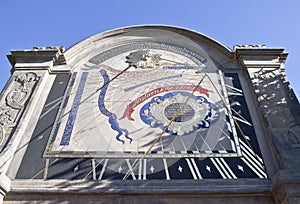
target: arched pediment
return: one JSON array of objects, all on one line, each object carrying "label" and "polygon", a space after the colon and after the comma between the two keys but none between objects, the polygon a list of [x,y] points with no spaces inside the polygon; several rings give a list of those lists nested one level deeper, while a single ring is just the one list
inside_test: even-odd
[{"label": "arched pediment", "polygon": [[[165,50],[190,53],[191,57],[199,55],[198,57],[202,56],[205,58],[209,58],[218,65],[227,64],[232,61],[233,55],[232,50],[219,42],[205,35],[188,29],[177,27],[161,25],[143,25],[139,26],[133,26],[116,29],[100,33],[87,38],[71,47],[65,52],[65,56],[67,63],[70,67],[71,70],[76,69],[77,66],[88,61],[101,53],[106,53],[107,57],[108,58],[121,53],[128,52],[139,49],[152,49]],[[235,67],[233,64],[231,67]]]}]

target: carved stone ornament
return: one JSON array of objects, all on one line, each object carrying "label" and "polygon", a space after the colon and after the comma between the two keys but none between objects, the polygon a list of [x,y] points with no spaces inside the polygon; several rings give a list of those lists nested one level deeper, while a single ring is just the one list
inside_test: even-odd
[{"label": "carved stone ornament", "polygon": [[13,125],[14,122],[17,115],[18,111],[11,109],[6,109],[0,108],[0,125],[8,127],[9,126]]},{"label": "carved stone ornament", "polygon": [[127,61],[126,61],[129,65],[134,67],[137,68],[154,68],[154,67],[159,65],[160,64],[161,56],[160,54],[154,53],[149,50],[143,50],[139,51],[136,51],[131,53],[126,57],[127,59]]},{"label": "carved stone ornament", "polygon": [[265,80],[270,79],[276,77],[279,73],[278,74],[278,69],[265,70],[261,69],[260,70],[254,73],[253,76],[253,77],[258,79],[261,80]]},{"label": "carved stone ornament", "polygon": [[0,146],[4,141],[5,132],[4,129],[2,125],[0,125]]},{"label": "carved stone ornament", "polygon": [[248,45],[235,45],[235,47],[244,48],[266,48],[266,45],[260,44],[250,44]]},{"label": "carved stone ornament", "polygon": [[7,94],[5,98],[6,104],[1,104],[0,109],[0,150],[1,152],[10,135],[13,127],[16,125],[24,109],[24,107],[29,98],[36,83],[39,78],[35,73],[30,72],[28,73],[24,73],[19,75],[15,77],[10,87],[11,87]]},{"label": "carved stone ornament", "polygon": [[33,73],[29,72],[31,73],[22,74],[16,77],[15,78],[16,83],[14,83],[14,87],[12,91],[11,91],[7,94],[6,99],[7,105],[13,108],[20,109],[24,107],[24,105],[28,98],[35,83],[38,79],[37,75],[34,73]]},{"label": "carved stone ornament", "polygon": [[293,147],[300,148],[300,124],[297,124],[290,126],[289,130],[287,132],[287,136],[286,136],[288,143],[289,145],[290,143]]},{"label": "carved stone ornament", "polygon": [[275,128],[283,128],[295,123],[297,122],[294,116],[293,111],[289,103],[289,97],[286,93],[286,90],[288,90],[288,85],[285,79],[285,74],[282,70],[273,68],[275,69],[261,69],[257,71],[252,73],[252,82],[256,90],[255,91],[259,102],[261,107],[266,118],[269,123],[270,127]]}]

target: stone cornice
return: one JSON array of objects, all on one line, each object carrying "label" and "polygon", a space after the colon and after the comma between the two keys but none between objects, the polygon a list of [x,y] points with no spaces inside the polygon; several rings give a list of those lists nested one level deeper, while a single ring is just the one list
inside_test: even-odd
[{"label": "stone cornice", "polygon": [[[33,47],[32,49],[24,50],[12,50],[10,55],[7,55],[8,58],[13,68],[13,72],[15,70],[42,70],[46,69],[50,71],[51,73],[53,69],[56,72],[60,71],[53,68],[53,67],[61,65],[66,65],[66,61],[64,55],[64,47],[60,46],[56,46],[58,47]],[[59,70],[63,72],[69,71],[68,70],[68,69],[64,68]]]},{"label": "stone cornice", "polygon": [[283,63],[284,65],[286,58],[287,60],[288,53],[284,52],[284,48],[273,48],[267,47],[263,45],[236,45],[233,49],[235,54],[235,58],[242,64],[244,68],[276,68],[280,68],[284,69]]},{"label": "stone cornice", "polygon": [[[245,195],[251,196],[255,195],[271,196],[271,181],[268,179],[255,180],[251,179],[227,180],[211,179],[206,180],[196,180],[187,183],[186,180],[176,180],[170,181],[154,180],[145,182],[143,181],[109,181],[93,182],[84,180],[80,181],[52,180],[44,181],[46,180],[13,180],[12,183],[11,188],[14,193],[35,194],[40,192],[45,193],[45,192],[49,193],[58,194],[67,192],[72,193],[91,194],[89,193],[100,194],[120,194],[120,193],[129,195],[146,194],[150,195],[167,194],[181,195],[181,193],[188,195],[209,195],[214,196],[218,195],[226,197],[226,194],[233,196]],[[208,188],[208,186],[213,186],[213,188]]]},{"label": "stone cornice", "polygon": [[277,48],[267,47],[263,45],[237,45],[235,46],[234,47],[234,52],[235,52],[237,57],[239,58],[240,57],[255,56],[261,58],[261,57],[272,56],[283,57],[281,58],[286,59],[288,55],[289,54],[284,52],[284,48]]}]

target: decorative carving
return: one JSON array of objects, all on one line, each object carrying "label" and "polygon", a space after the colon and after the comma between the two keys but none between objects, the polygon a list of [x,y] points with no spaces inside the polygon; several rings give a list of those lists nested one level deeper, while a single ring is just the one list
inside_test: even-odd
[{"label": "decorative carving", "polygon": [[29,98],[35,85],[39,78],[34,72],[30,72],[28,73],[23,73],[15,77],[10,87],[11,87],[7,94],[5,98],[6,104],[1,104],[0,109],[0,152],[8,139],[13,128],[16,124],[22,113],[24,109],[25,105]]},{"label": "decorative carving", "polygon": [[287,196],[287,194],[285,188],[283,186],[279,186],[275,191],[276,199],[277,199],[277,203],[282,203],[282,201],[286,200]]},{"label": "decorative carving", "polygon": [[287,135],[287,137],[290,143],[294,145],[299,145],[299,141],[298,138],[293,132],[289,131]]},{"label": "decorative carving", "polygon": [[22,74],[15,78],[16,83],[14,89],[7,94],[6,99],[7,105],[8,105],[13,108],[19,109],[23,108],[24,105],[28,98],[35,83],[35,82],[38,78],[35,73],[29,72],[31,73]]},{"label": "decorative carving", "polygon": [[254,73],[253,76],[253,77],[261,80],[265,80],[270,79],[276,77],[277,74],[278,76],[278,73],[276,73],[277,69],[273,69],[269,70],[260,69],[260,70]]},{"label": "decorative carving", "polygon": [[6,109],[0,108],[0,125],[7,127],[9,127],[13,125],[18,112],[18,111],[11,109]]},{"label": "decorative carving", "polygon": [[203,56],[187,48],[176,45],[165,43],[153,42],[149,42],[145,41],[147,42],[136,42],[112,48],[112,49],[103,52],[95,56],[89,60],[90,63],[98,65],[105,61],[106,60],[123,53],[130,52],[134,50],[144,50],[148,49],[161,50],[167,51],[179,54],[184,56],[190,59],[196,63],[194,64],[203,64],[207,62],[207,59]]},{"label": "decorative carving", "polygon": [[139,51],[131,52],[127,57],[126,56],[127,60],[126,62],[130,64],[129,65],[134,67],[137,68],[153,68],[158,65],[160,64],[161,56],[162,55],[154,53],[149,50],[143,50]]},{"label": "decorative carving", "polygon": [[30,72],[28,73],[19,75],[19,76],[15,78],[16,80],[17,81],[21,83],[25,88],[27,88],[26,86],[28,82],[35,81],[37,79],[37,75],[34,73]]},{"label": "decorative carving", "polygon": [[[180,92],[176,95],[167,97],[155,98],[153,102],[149,104],[149,109],[145,109],[144,114],[147,118],[147,120],[151,121],[150,125],[152,127],[161,125],[166,126],[178,111],[181,108],[181,112],[171,125],[169,125],[168,129],[172,134],[183,135],[193,131],[196,128],[207,128],[210,126],[211,118],[206,116],[212,113],[210,108],[211,104],[203,98],[192,98],[189,100],[187,100],[188,96],[183,96]],[[187,102],[185,105],[185,100]]]},{"label": "decorative carving", "polygon": [[294,120],[290,107],[283,105],[279,105],[277,106],[269,106],[268,109],[268,114],[269,120],[273,128],[286,128],[288,125],[293,123],[294,121]]},{"label": "decorative carving", "polygon": [[286,138],[289,144],[290,144],[294,147],[300,148],[300,137],[299,139],[300,131],[300,124],[298,124],[294,125],[290,126],[290,127],[287,132],[287,136]]},{"label": "decorative carving", "polygon": [[267,45],[259,44],[257,45],[253,44],[250,44],[246,45],[236,45],[233,47],[247,48],[265,48],[266,46]]},{"label": "decorative carving", "polygon": [[0,145],[4,142],[5,132],[5,131],[2,125],[0,125]]},{"label": "decorative carving", "polygon": [[291,168],[299,168],[299,161],[297,155],[299,154],[300,144],[299,107],[299,103],[296,104],[291,97],[291,91],[290,86],[286,78],[284,70],[279,67],[271,68],[267,67],[262,69],[252,68],[248,69],[259,104],[267,123],[267,126],[270,131],[276,152],[274,154],[280,167],[284,169]]},{"label": "decorative carving", "polygon": [[34,47],[31,49],[36,50],[59,50],[64,48],[61,46],[48,46],[46,47]]},{"label": "decorative carving", "polygon": [[264,112],[266,118],[269,122],[270,127],[277,128],[282,128],[286,127],[291,124],[295,123],[296,121],[294,114],[289,104],[289,97],[286,93],[287,89],[288,90],[285,78],[284,72],[279,69],[272,68],[274,69],[260,69],[256,72],[252,72],[252,80],[258,100]]}]

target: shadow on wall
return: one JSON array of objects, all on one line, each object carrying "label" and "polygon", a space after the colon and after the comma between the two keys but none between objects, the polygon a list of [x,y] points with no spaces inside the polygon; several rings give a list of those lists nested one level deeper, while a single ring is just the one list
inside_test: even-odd
[{"label": "shadow on wall", "polygon": [[270,129],[267,131],[271,131],[274,138],[273,139],[276,147],[282,150],[288,155],[300,148],[300,108],[299,103],[285,75],[284,70],[273,68],[263,68],[253,73],[252,79],[254,87],[260,106],[263,111],[264,116],[267,122],[267,125]]}]

